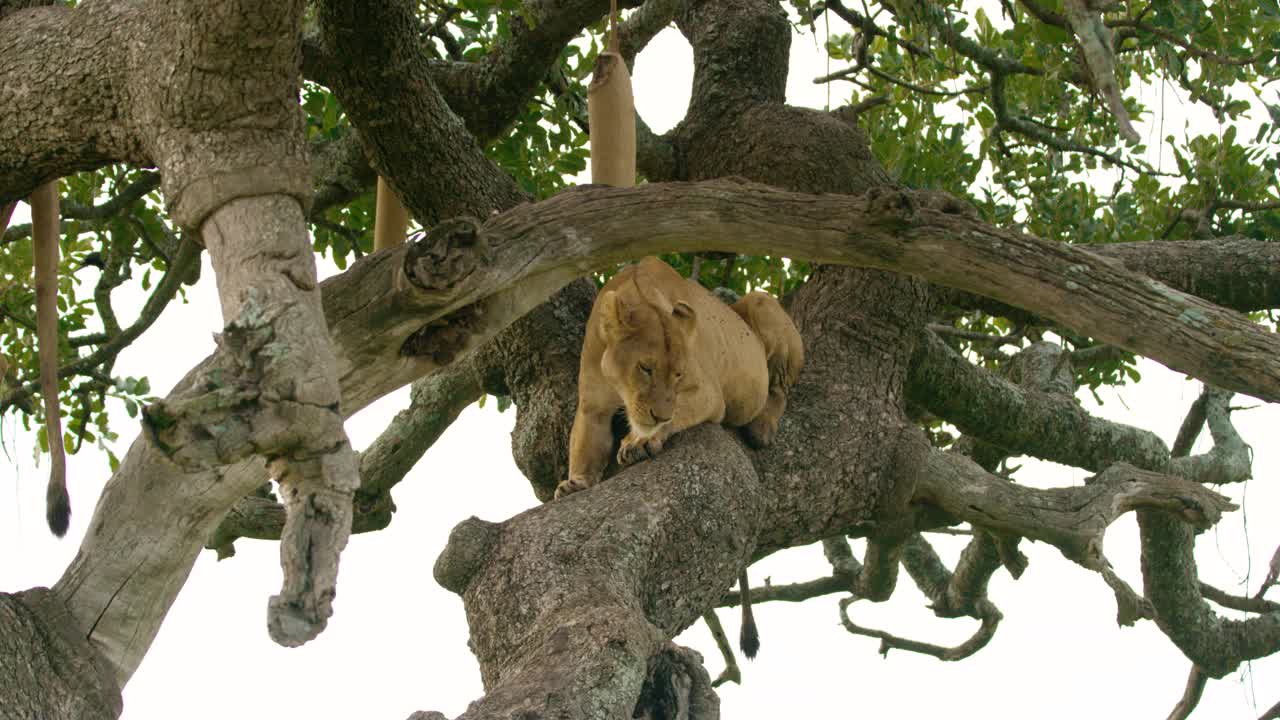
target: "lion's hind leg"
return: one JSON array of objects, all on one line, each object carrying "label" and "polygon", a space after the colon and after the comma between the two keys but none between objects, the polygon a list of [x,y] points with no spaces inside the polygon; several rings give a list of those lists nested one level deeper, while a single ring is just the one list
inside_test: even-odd
[{"label": "lion's hind leg", "polygon": [[754,449],[770,445],[777,431],[780,418],[785,409],[788,392],[795,382],[803,366],[804,358],[803,346],[798,330],[778,301],[772,296],[762,292],[748,293],[732,307],[751,328],[764,347],[769,375],[768,397],[762,411],[743,428],[745,439]]}]

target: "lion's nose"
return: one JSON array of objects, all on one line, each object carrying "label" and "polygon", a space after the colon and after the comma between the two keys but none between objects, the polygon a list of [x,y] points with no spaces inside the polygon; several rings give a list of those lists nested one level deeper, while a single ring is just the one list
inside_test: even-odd
[{"label": "lion's nose", "polygon": [[663,423],[668,421],[672,418],[670,414],[663,416],[654,410],[650,409],[649,413],[656,424],[657,423]]}]

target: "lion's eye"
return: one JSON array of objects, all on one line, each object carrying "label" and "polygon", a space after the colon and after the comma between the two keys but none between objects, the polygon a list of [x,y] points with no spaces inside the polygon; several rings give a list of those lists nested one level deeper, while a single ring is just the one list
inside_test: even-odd
[{"label": "lion's eye", "polygon": [[652,368],[643,364],[640,364],[639,367],[642,372],[647,376],[652,374]]}]

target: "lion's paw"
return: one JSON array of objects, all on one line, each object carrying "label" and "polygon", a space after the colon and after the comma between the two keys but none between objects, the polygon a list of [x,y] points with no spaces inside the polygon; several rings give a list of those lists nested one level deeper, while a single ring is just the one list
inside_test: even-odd
[{"label": "lion's paw", "polygon": [[778,428],[778,422],[776,418],[767,417],[762,415],[756,418],[743,427],[743,433],[748,445],[754,449],[761,449],[770,445],[776,435]]},{"label": "lion's paw", "polygon": [[566,495],[586,489],[590,484],[585,477],[571,477],[566,480],[560,482],[557,486],[554,493],[554,499],[558,499]]},{"label": "lion's paw", "polygon": [[655,457],[662,450],[663,441],[657,437],[639,438],[629,433],[622,442],[617,454],[617,461],[621,466],[626,467],[641,461]]}]

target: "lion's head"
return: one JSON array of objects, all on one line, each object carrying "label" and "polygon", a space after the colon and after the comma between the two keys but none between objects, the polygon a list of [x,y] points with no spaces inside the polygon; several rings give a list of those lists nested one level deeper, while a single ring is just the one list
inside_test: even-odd
[{"label": "lion's head", "polygon": [[696,316],[692,307],[684,301],[671,302],[656,288],[642,288],[634,281],[616,290],[606,291],[597,302],[600,307],[601,329],[606,348],[601,360],[602,373],[623,399],[631,430],[640,437],[650,436],[673,417],[678,390],[689,390],[687,367],[692,339],[696,329]]}]

